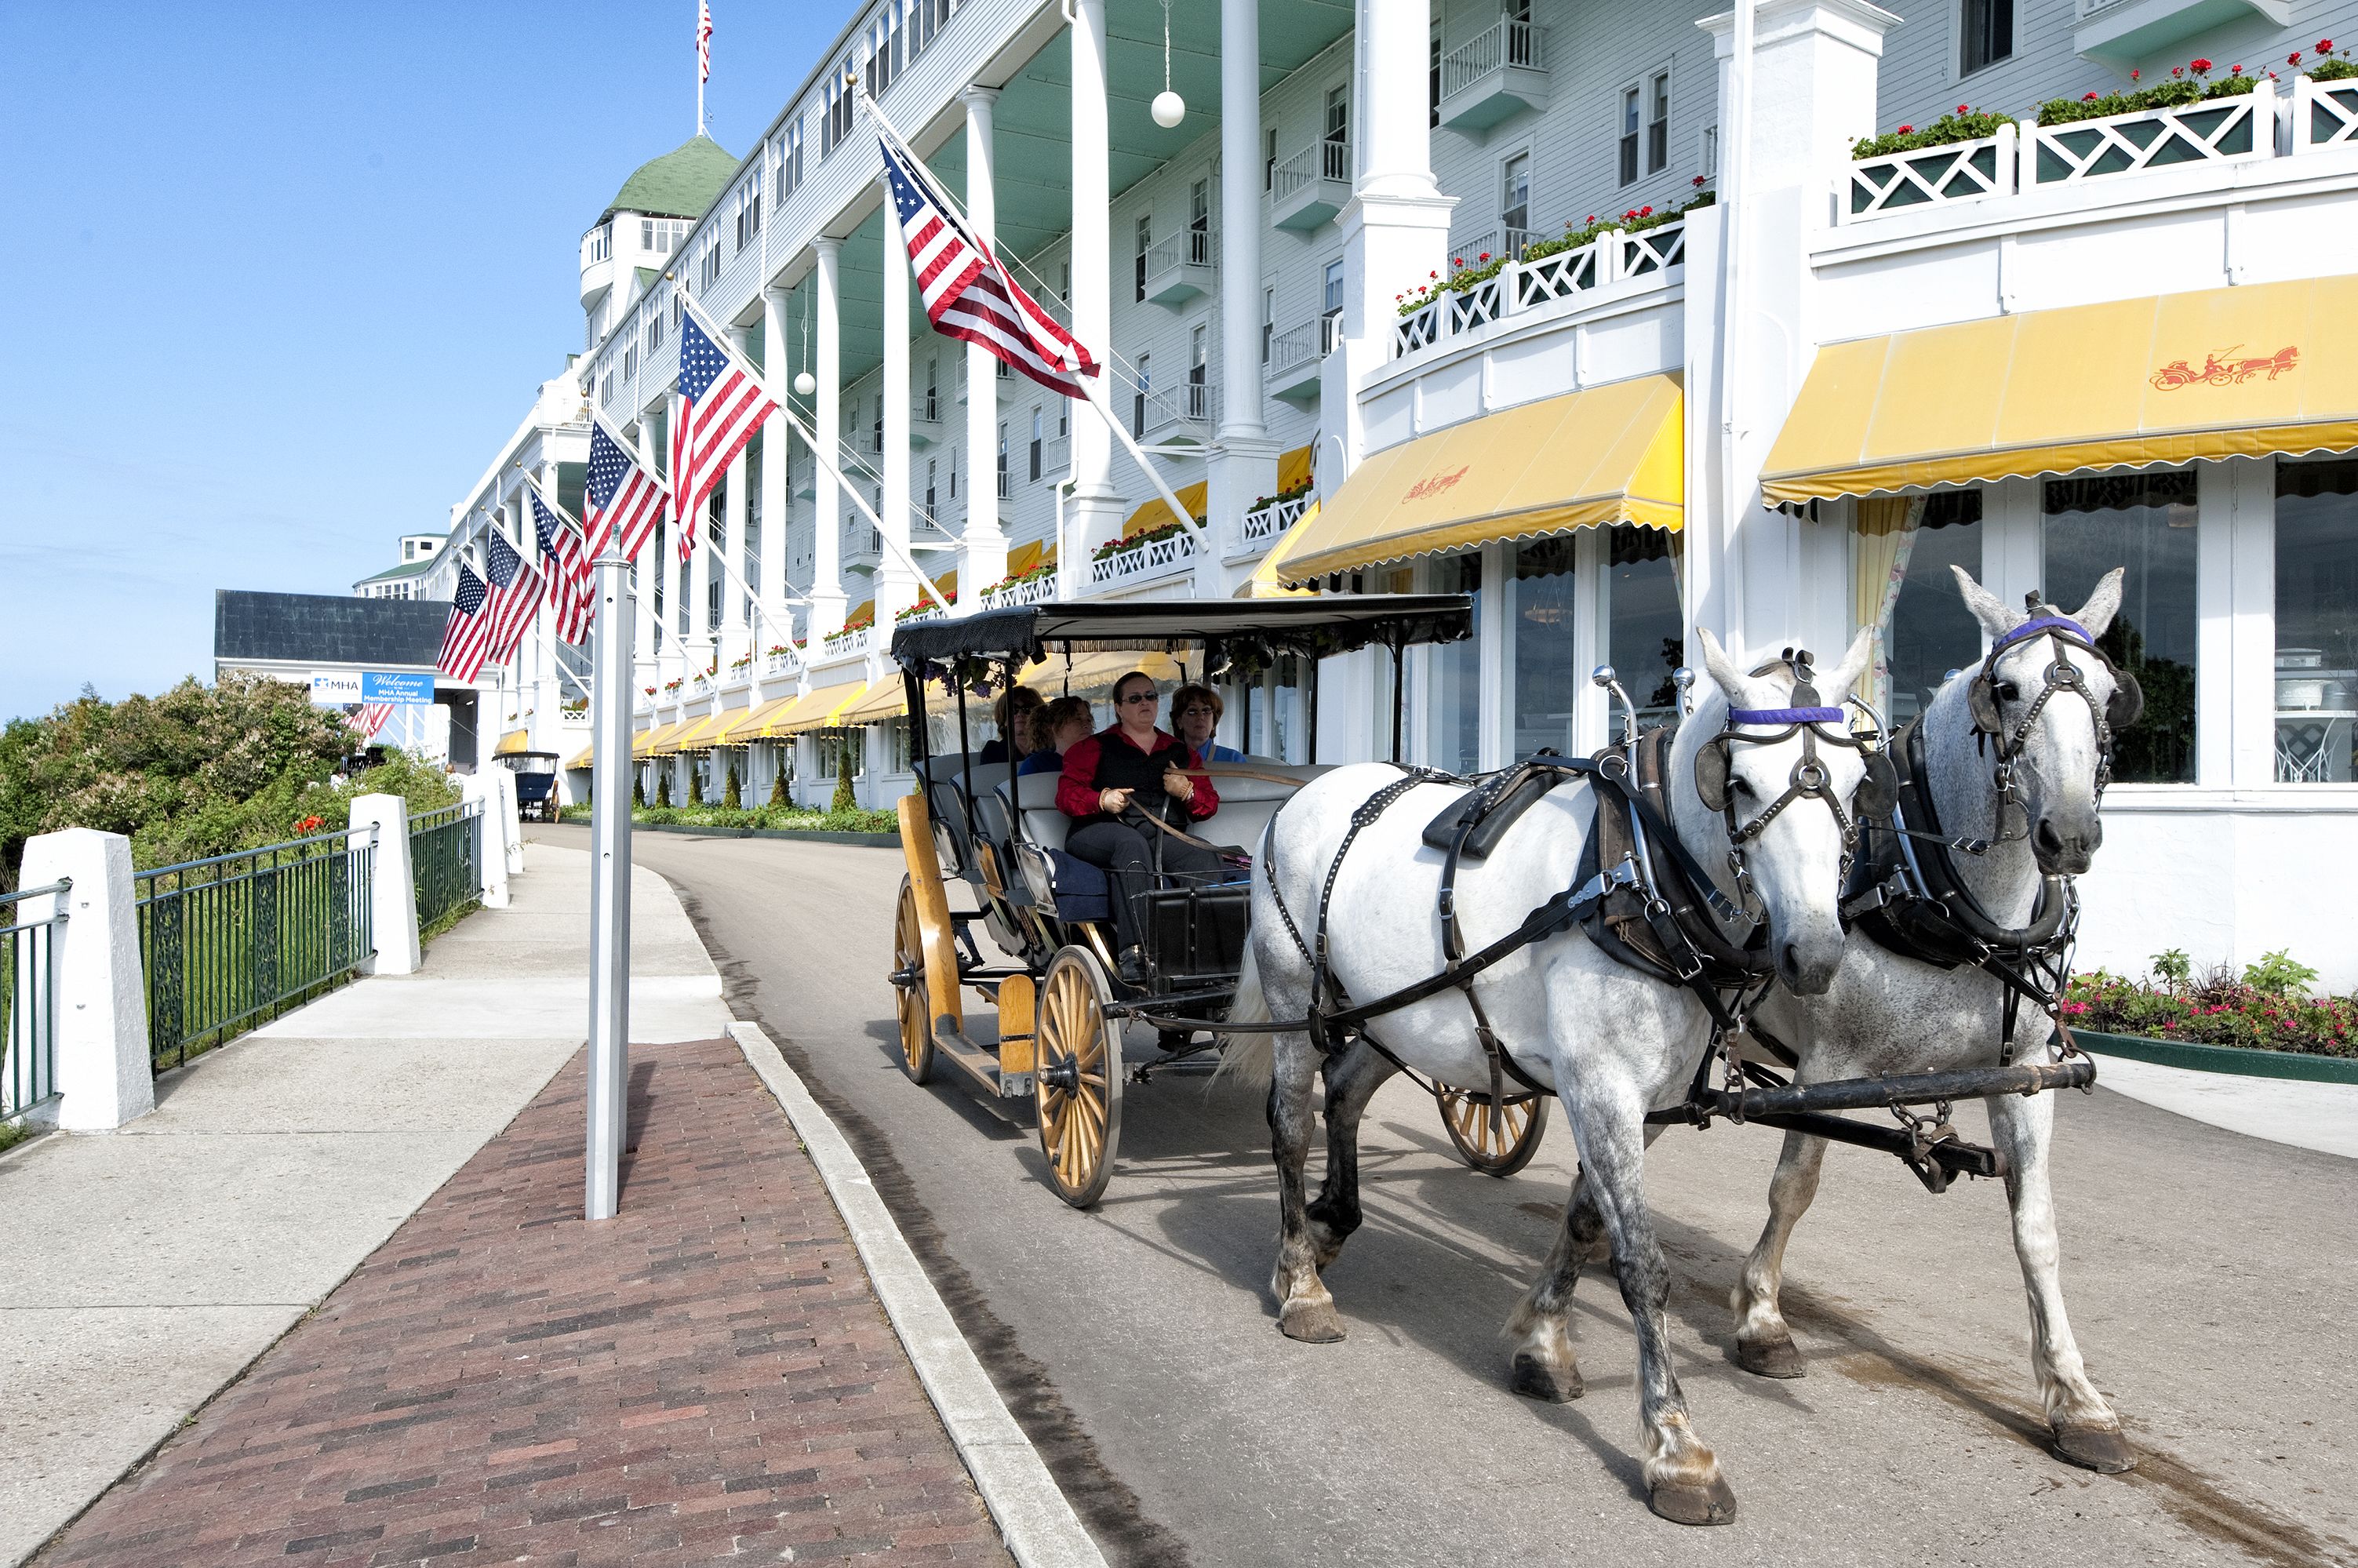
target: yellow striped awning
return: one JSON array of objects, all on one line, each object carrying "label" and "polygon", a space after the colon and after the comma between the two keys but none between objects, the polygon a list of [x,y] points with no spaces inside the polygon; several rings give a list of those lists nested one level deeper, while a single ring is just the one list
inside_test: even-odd
[{"label": "yellow striped awning", "polygon": [[2358,276],[2234,287],[2030,312],[1823,346],[1764,468],[1763,493],[1771,503],[1996,481],[2001,478],[2255,455],[2346,450],[2358,446]]},{"label": "yellow striped awning", "polygon": [[763,735],[766,723],[772,719],[781,715],[798,699],[793,696],[787,696],[746,708],[730,710],[726,724],[714,731],[711,740],[714,744],[745,744]]},{"label": "yellow striped awning", "polygon": [[1683,398],[1677,373],[1658,373],[1506,409],[1382,450],[1365,460],[1319,513],[1290,530],[1274,576],[1293,584],[1407,557],[1603,524],[1628,523],[1677,530],[1683,516]]},{"label": "yellow striped awning", "polygon": [[675,723],[655,723],[648,730],[638,732],[633,738],[633,758],[644,758],[657,754],[659,750],[680,726]]},{"label": "yellow striped awning", "polygon": [[494,750],[494,755],[506,755],[521,753],[527,750],[529,745],[529,731],[524,728],[504,732]]},{"label": "yellow striped awning", "polygon": [[585,748],[564,765],[566,772],[590,768],[594,762],[594,746]]},{"label": "yellow striped awning", "polygon": [[795,734],[826,726],[836,712],[863,696],[868,686],[857,679],[841,684],[813,689],[796,699],[790,707],[763,723],[763,734],[772,737]]},{"label": "yellow striped awning", "polygon": [[701,719],[692,721],[672,742],[675,751],[705,751],[719,743],[719,738],[733,722],[744,716],[745,709],[719,709]]},{"label": "yellow striped awning", "polygon": [[832,725],[849,727],[877,722],[903,716],[906,712],[905,689],[902,676],[896,671],[870,683],[859,697],[832,715],[829,721]]}]

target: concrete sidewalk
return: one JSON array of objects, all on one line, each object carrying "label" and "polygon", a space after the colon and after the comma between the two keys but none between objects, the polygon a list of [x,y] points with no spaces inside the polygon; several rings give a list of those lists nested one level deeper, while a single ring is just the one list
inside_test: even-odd
[{"label": "concrete sidewalk", "polygon": [[[18,1563],[308,1314],[530,1101],[581,1044],[586,1032],[589,857],[579,851],[535,843],[507,909],[477,912],[434,943],[418,975],[364,978],[158,1080],[157,1112],[111,1134],[44,1136],[0,1158],[0,1342],[8,1347],[7,1400],[0,1411],[0,1563]],[[728,1032],[719,977],[669,887],[643,870],[633,881],[633,1043],[710,1040]]]}]

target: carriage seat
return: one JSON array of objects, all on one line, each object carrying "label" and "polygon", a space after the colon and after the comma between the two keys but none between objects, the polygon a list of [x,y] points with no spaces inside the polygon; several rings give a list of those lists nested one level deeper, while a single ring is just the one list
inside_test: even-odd
[{"label": "carriage seat", "polygon": [[1110,919],[1109,885],[1104,870],[1067,854],[1064,849],[1071,821],[1055,804],[1059,774],[1045,773],[1022,776],[1014,782],[1021,795],[1011,800],[1010,784],[1002,779],[994,791],[1002,812],[1011,820],[1020,815],[1025,839],[1045,852],[1056,913],[1061,918],[1078,922]]}]

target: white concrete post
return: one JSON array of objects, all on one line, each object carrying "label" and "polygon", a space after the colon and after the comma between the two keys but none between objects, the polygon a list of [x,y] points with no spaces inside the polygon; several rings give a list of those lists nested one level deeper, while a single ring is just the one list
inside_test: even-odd
[{"label": "white concrete post", "polygon": [[481,903],[488,908],[505,908],[509,903],[507,859],[496,774],[507,773],[507,769],[495,763],[483,772],[460,779],[462,801],[478,807],[477,858]]},{"label": "white concrete post", "polygon": [[[1206,514],[1215,542],[1224,550],[1238,543],[1242,516],[1256,498],[1276,490],[1278,449],[1264,427],[1260,348],[1262,286],[1261,277],[1260,104],[1259,0],[1221,0],[1220,333],[1225,386],[1219,427],[1206,466]],[[1197,562],[1198,595],[1210,597],[1225,591],[1224,569],[1217,553]]]},{"label": "white concrete post", "polygon": [[[980,591],[1006,576],[1007,540],[1001,523],[996,478],[997,364],[995,356],[979,345],[967,344],[965,357],[967,393],[965,480],[968,504],[962,535],[964,548],[959,579],[962,590],[959,611],[970,611],[980,605]],[[966,110],[967,203],[968,217],[981,238],[995,243],[995,165],[993,116],[999,90],[975,84],[961,94]]]},{"label": "white concrete post", "polygon": [[130,844],[123,835],[77,828],[33,837],[25,845],[20,886],[39,886],[70,880],[70,891],[24,902],[20,919],[30,924],[62,911],[68,917],[56,935],[53,1003],[57,1011],[57,1126],[72,1131],[113,1129],[154,1109],[153,1076]]},{"label": "white concrete post", "polygon": [[841,582],[842,499],[831,465],[839,466],[841,407],[839,239],[823,237],[814,240],[817,387],[812,433],[827,449],[828,462],[817,465],[813,579],[807,620],[808,654],[817,655],[819,639],[841,629],[846,613],[846,598]]},{"label": "white concrete post", "polygon": [[492,773],[497,791],[497,816],[506,872],[511,878],[524,871],[524,847],[521,836],[519,799],[514,771],[504,766],[495,765]]},{"label": "white concrete post", "polygon": [[[1110,187],[1105,0],[1072,0],[1070,104],[1071,308],[1074,336],[1106,367],[1101,380],[1106,399],[1119,416],[1129,400],[1129,390],[1116,378],[1110,330]],[[1113,437],[1099,416],[1090,409],[1075,407],[1071,443],[1076,483],[1060,544],[1060,574],[1066,597],[1077,597],[1086,589],[1089,555],[1097,546],[1120,535],[1124,506],[1110,480]]]},{"label": "white concrete post", "polygon": [[406,800],[397,795],[369,795],[354,797],[350,820],[352,828],[376,827],[371,897],[372,935],[376,955],[368,972],[384,975],[407,975],[419,969],[421,953]]},{"label": "white concrete post", "polygon": [[911,466],[910,265],[897,211],[888,200],[882,213],[882,305],[881,308],[882,427],[881,531],[888,544],[879,560],[875,580],[876,643],[882,644],[890,637],[896,612],[917,601],[922,594],[903,560],[911,532]]}]

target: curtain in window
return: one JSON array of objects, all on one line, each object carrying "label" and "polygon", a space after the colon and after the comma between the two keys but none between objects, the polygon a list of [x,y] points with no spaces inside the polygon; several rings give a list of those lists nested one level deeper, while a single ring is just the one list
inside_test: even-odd
[{"label": "curtain in window", "polygon": [[1894,614],[1925,508],[1924,497],[1877,496],[1862,498],[1856,503],[1857,537],[1853,613],[1855,624],[1877,626],[1878,633],[1872,664],[1857,695],[1881,713],[1889,714],[1890,659]]}]

